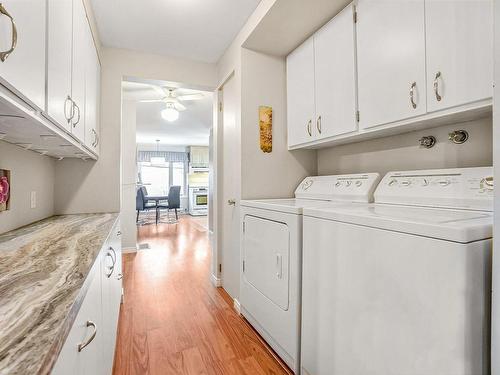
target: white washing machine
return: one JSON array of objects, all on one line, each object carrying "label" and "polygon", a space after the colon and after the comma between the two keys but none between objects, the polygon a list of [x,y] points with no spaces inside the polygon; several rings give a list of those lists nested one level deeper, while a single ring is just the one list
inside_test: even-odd
[{"label": "white washing machine", "polygon": [[489,315],[490,311],[493,190],[493,171],[490,167],[387,173],[375,191],[375,204],[304,209],[303,279],[302,300],[302,375],[360,375],[476,375],[489,373]]},{"label": "white washing machine", "polygon": [[241,200],[241,221],[242,225],[241,248],[242,267],[240,296],[241,310],[244,316],[282,359],[295,373],[299,374],[300,326],[300,300],[302,241],[302,211],[304,207],[323,207],[328,204],[346,204],[350,202],[370,202],[373,198],[373,193],[379,178],[379,174],[367,174],[307,177],[296,189],[294,199]]}]

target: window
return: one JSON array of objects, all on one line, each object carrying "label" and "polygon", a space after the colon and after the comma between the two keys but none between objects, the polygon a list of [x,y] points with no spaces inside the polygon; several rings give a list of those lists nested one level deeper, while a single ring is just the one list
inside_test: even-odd
[{"label": "window", "polygon": [[186,188],[187,172],[186,163],[182,162],[165,162],[162,164],[154,164],[147,162],[139,162],[138,165],[139,179],[140,183],[144,185],[148,191],[148,195],[158,196],[163,195],[168,195],[168,193],[170,186],[175,185],[181,186],[180,192],[182,196],[186,194]]},{"label": "window", "polygon": [[181,186],[181,190],[180,188],[181,193],[185,193],[185,163],[183,162],[173,162],[171,163],[172,175],[172,185],[177,185]]}]

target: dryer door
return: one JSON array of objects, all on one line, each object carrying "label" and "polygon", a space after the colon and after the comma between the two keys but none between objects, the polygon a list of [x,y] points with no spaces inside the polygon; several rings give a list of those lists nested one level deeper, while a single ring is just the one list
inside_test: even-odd
[{"label": "dryer door", "polygon": [[246,215],[244,221],[245,228],[243,236],[244,258],[244,277],[246,281],[275,304],[284,310],[288,310],[289,306],[289,254],[290,250],[289,229],[286,224],[270,220],[249,215]]}]

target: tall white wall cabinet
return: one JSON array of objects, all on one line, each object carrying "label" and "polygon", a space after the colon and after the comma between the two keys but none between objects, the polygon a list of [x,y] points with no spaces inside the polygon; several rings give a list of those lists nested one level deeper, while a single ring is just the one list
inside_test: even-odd
[{"label": "tall white wall cabinet", "polygon": [[67,157],[97,158],[99,151],[99,133],[100,65],[93,37],[82,0],[50,0],[46,1],[26,0],[8,0],[2,2],[0,8],[0,115],[9,116],[12,120],[1,122],[0,127],[1,139],[50,156]]},{"label": "tall white wall cabinet", "polygon": [[492,41],[493,31],[492,0],[444,1],[422,0],[357,0],[348,6],[287,57],[288,149],[323,147],[404,132],[460,120],[464,121],[491,114],[493,76]]}]

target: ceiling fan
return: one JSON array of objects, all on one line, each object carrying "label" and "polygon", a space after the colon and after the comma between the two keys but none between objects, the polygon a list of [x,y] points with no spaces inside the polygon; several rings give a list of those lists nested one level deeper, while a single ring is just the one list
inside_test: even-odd
[{"label": "ceiling fan", "polygon": [[154,85],[148,85],[153,89],[161,96],[159,99],[150,99],[140,100],[140,102],[163,102],[166,104],[166,108],[161,111],[161,116],[166,120],[170,122],[177,120],[179,116],[179,112],[187,109],[180,101],[190,101],[202,99],[205,96],[201,93],[198,93],[182,95],[178,96],[173,88],[165,88],[160,86]]}]

